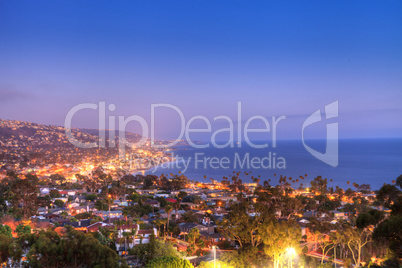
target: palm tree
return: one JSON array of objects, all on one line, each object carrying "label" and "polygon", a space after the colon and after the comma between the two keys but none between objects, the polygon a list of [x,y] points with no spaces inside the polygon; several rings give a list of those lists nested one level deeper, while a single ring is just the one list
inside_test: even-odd
[{"label": "palm tree", "polygon": [[159,233],[158,232],[159,236],[160,237],[161,232],[160,227],[161,229],[161,226],[165,224],[165,220],[161,219],[158,219],[154,221],[154,224],[158,227]]},{"label": "palm tree", "polygon": [[181,199],[179,198],[177,198],[177,202],[173,203],[173,207],[175,211],[175,219],[177,222],[178,216],[178,210],[180,209],[181,203]]},{"label": "palm tree", "polygon": [[166,230],[165,235],[168,230],[169,226],[170,213],[171,213],[173,209],[171,205],[166,205],[164,209],[165,209],[165,211],[167,214],[167,221]]},{"label": "palm tree", "polygon": [[127,218],[128,214],[128,210],[123,210],[123,213],[122,213],[125,218],[125,219],[128,224],[128,219]]},{"label": "palm tree", "polygon": [[65,219],[68,215],[68,213],[64,211],[60,213],[60,216],[63,216],[61,217]]}]

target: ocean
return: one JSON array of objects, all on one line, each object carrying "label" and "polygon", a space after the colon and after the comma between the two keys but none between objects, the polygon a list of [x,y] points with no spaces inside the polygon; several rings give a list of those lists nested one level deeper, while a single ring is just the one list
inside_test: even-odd
[{"label": "ocean", "polygon": [[[180,171],[190,179],[202,182],[209,182],[213,179],[220,181],[224,176],[228,177],[234,172],[241,172],[240,177],[244,182],[252,182],[251,176],[261,178],[261,183],[265,180],[271,179],[271,185],[277,185],[280,175],[300,180],[293,185],[297,187],[302,183],[309,186],[311,180],[318,176],[328,179],[328,186],[339,186],[345,189],[349,187],[353,188],[352,184],[370,184],[373,190],[377,190],[385,183],[390,183],[402,174],[402,139],[341,139],[339,143],[338,164],[335,168],[317,159],[306,150],[301,141],[291,140],[277,142],[276,148],[254,148],[246,143],[236,144],[234,148],[218,148],[212,147],[201,149],[194,148],[190,146],[177,146],[171,151],[178,161],[164,164],[146,171],[146,174],[152,174],[159,175],[172,173],[177,175]],[[325,152],[325,140],[311,140],[306,142],[311,147],[320,152]],[[300,176],[306,177],[301,181]],[[254,144],[262,144],[261,141]],[[350,185],[346,184],[349,180]]]}]

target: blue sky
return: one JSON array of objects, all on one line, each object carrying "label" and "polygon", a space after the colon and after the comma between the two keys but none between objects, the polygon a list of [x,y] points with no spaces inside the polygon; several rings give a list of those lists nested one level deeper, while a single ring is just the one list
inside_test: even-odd
[{"label": "blue sky", "polygon": [[[398,1],[116,1],[0,1],[0,118],[30,121],[41,123],[62,125],[69,109],[80,103],[105,101],[116,105],[116,111],[108,115],[140,115],[149,120],[151,103],[168,103],[178,106],[187,117],[201,115],[211,118],[218,115],[226,115],[235,119],[237,102],[242,101],[244,120],[253,115],[286,115],[287,119],[279,131],[280,138],[300,138],[301,124],[308,115],[334,101],[339,100],[339,121],[340,136],[345,138],[402,137],[402,10],[402,2]],[[178,121],[174,114],[166,112],[158,119],[157,134],[159,138],[173,138],[177,133]],[[96,113],[88,111],[74,118],[74,126],[97,128]],[[309,134],[313,138],[321,138],[325,127],[324,122]],[[133,123],[130,128],[139,131]]]}]

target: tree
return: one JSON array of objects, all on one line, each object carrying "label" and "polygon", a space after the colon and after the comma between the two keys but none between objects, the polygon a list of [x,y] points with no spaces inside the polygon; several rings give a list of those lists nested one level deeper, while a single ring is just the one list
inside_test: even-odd
[{"label": "tree", "polygon": [[169,227],[170,213],[172,212],[173,208],[171,205],[166,205],[164,209],[167,214],[167,218],[166,233],[169,229]]},{"label": "tree", "polygon": [[197,222],[197,218],[195,212],[194,212],[190,210],[188,211],[182,215],[182,219],[186,222],[190,223]]},{"label": "tree", "polygon": [[140,202],[141,198],[141,196],[137,193],[136,192],[132,193],[129,197],[129,198],[133,203],[137,203]]},{"label": "tree", "polygon": [[173,246],[170,242],[166,242],[162,241],[156,239],[154,235],[151,235],[149,244],[141,244],[136,246],[129,250],[129,254],[137,257],[142,263],[146,265],[150,261],[153,259],[162,257],[166,256],[170,256],[181,257],[181,255]]},{"label": "tree", "polygon": [[62,200],[58,199],[56,200],[55,200],[54,204],[58,207],[60,208],[64,206],[64,202]]},{"label": "tree", "polygon": [[196,204],[200,204],[200,203],[202,200],[200,196],[196,195],[189,195],[185,196],[182,200],[184,202],[188,202]]},{"label": "tree", "polygon": [[396,216],[398,215],[402,216],[402,195],[400,195],[391,207],[391,214],[392,216]]},{"label": "tree", "polygon": [[311,188],[312,192],[316,192],[324,196],[327,191],[327,178],[323,179],[321,178],[323,177],[319,176],[314,179],[314,180],[310,182],[311,186]]},{"label": "tree", "polygon": [[97,197],[97,195],[93,193],[92,194],[88,194],[86,197],[86,200],[89,201],[93,202]]},{"label": "tree", "polygon": [[304,207],[300,199],[292,197],[291,197],[286,196],[282,197],[282,209],[281,211],[283,216],[287,217],[288,221],[293,215],[293,217],[298,214],[303,212],[302,211],[302,210]]},{"label": "tree", "polygon": [[286,253],[286,248],[295,248],[296,252],[300,252],[299,246],[299,242],[301,238],[301,227],[294,222],[290,222],[282,221],[280,224],[277,220],[273,220],[264,224],[260,232],[263,242],[265,246],[264,251],[267,255],[273,259],[275,268],[278,268],[281,260]]},{"label": "tree", "polygon": [[385,216],[383,211],[375,210],[376,209],[371,209],[371,210],[365,213],[359,214],[359,215],[356,220],[356,227],[357,227],[361,229],[365,228],[370,225],[377,225],[380,221],[384,219]]},{"label": "tree", "polygon": [[82,213],[76,214],[75,217],[77,219],[81,219],[79,220],[83,219],[87,219],[91,218],[92,214],[89,212],[84,212]]},{"label": "tree", "polygon": [[205,262],[203,261],[196,267],[201,268],[231,268],[235,268],[235,266],[233,266],[225,262],[220,260],[216,260],[215,265],[214,262]]},{"label": "tree", "polygon": [[10,246],[12,243],[12,238],[6,235],[2,234],[0,234],[0,263],[3,263],[7,261],[10,257],[11,256],[10,251]]},{"label": "tree", "polygon": [[150,176],[146,176],[143,181],[143,189],[149,189],[153,188],[154,183],[155,179],[155,178]]},{"label": "tree", "polygon": [[16,178],[9,182],[9,189],[8,194],[12,204],[14,213],[19,216],[27,218],[35,214],[37,210],[38,206],[37,190],[36,186],[39,179],[35,176],[28,174],[25,179]]},{"label": "tree", "polygon": [[1,225],[0,223],[0,235],[4,235],[10,238],[12,238],[12,228],[11,230],[10,226],[6,225]]},{"label": "tree", "polygon": [[166,224],[166,221],[163,219],[156,219],[153,223],[158,227],[159,232],[158,236],[159,235],[160,237],[161,233],[160,227]]},{"label": "tree", "polygon": [[402,247],[401,249],[402,241],[402,216],[392,216],[378,224],[373,233],[373,238],[376,242],[385,243],[389,248],[398,258],[402,258]]},{"label": "tree", "polygon": [[[329,235],[318,233],[319,239],[319,247],[320,247],[322,251],[321,256],[322,254],[321,261],[321,265],[320,267],[324,265],[324,261],[329,252],[333,249],[339,244],[344,242],[345,238],[341,232],[331,232]],[[335,248],[334,254],[335,255],[336,251],[336,249]],[[333,265],[329,265],[330,268]]]},{"label": "tree", "polygon": [[101,210],[105,211],[109,209],[109,205],[105,202],[99,199],[95,202],[95,207],[97,210]]},{"label": "tree", "polygon": [[245,246],[258,247],[262,242],[259,232],[262,223],[274,217],[273,214],[268,211],[264,210],[266,206],[263,204],[252,204],[246,201],[242,201],[242,202],[234,204],[228,208],[229,211],[228,216],[218,223],[219,229],[222,234],[226,237],[238,242],[241,248]]},{"label": "tree", "polygon": [[155,200],[156,200],[160,203],[160,207],[163,208],[167,205],[168,201],[167,203],[166,198],[162,197],[156,197]]},{"label": "tree", "polygon": [[[232,251],[228,252],[223,252],[220,257],[219,260],[223,262],[228,265],[226,267],[246,268],[255,267],[267,267],[266,265],[268,261],[264,254],[259,253],[258,248],[247,247],[239,250]],[[219,265],[220,261],[215,264]],[[212,265],[213,267],[213,262]]]},{"label": "tree", "polygon": [[187,192],[181,191],[180,191],[177,196],[179,200],[180,199],[181,200],[188,195]]},{"label": "tree", "polygon": [[371,186],[368,184],[362,184],[358,187],[358,191],[366,194],[371,192]]},{"label": "tree", "polygon": [[153,207],[149,205],[142,205],[138,204],[136,205],[127,207],[123,210],[127,210],[127,215],[129,215],[133,217],[137,217],[149,214],[150,213],[152,213],[153,209]]},{"label": "tree", "polygon": [[383,203],[385,207],[390,207],[393,203],[397,202],[397,200],[401,192],[396,186],[388,184],[385,184],[385,185],[381,187],[379,191],[378,190],[377,199],[382,203]]},{"label": "tree", "polygon": [[400,174],[396,180],[396,184],[402,191],[402,173],[401,176]]},{"label": "tree", "polygon": [[150,261],[147,265],[148,268],[192,268],[193,266],[188,260],[173,256],[166,256],[162,257],[156,258]]},{"label": "tree", "polygon": [[362,251],[363,247],[372,241],[372,236],[370,231],[366,229],[360,230],[357,228],[348,227],[344,232],[344,236],[346,239],[346,243],[352,255],[354,262],[357,267],[360,267],[360,265],[362,257]]},{"label": "tree", "polygon": [[338,194],[339,198],[339,200],[341,200],[344,194],[344,190],[338,186],[336,186],[336,188],[335,193]]},{"label": "tree", "polygon": [[31,227],[28,225],[21,224],[17,226],[15,232],[17,233],[18,237],[21,237],[28,234],[31,234]]},{"label": "tree", "polygon": [[77,231],[72,228],[68,228],[66,234],[61,238],[55,231],[49,230],[40,233],[31,247],[27,255],[29,267],[114,267],[118,267],[118,256],[112,249],[102,244],[90,234],[85,234]]},{"label": "tree", "polygon": [[54,182],[58,184],[61,184],[65,182],[66,181],[65,177],[59,174],[53,174],[48,178],[50,178],[52,182]]},{"label": "tree", "polygon": [[54,189],[50,190],[49,194],[51,198],[57,198],[61,196],[58,190]]},{"label": "tree", "polygon": [[174,191],[178,191],[185,188],[187,183],[188,183],[188,179],[185,175],[181,174],[182,175],[174,175],[172,179],[171,177],[171,181],[170,179],[171,185],[170,190]]},{"label": "tree", "polygon": [[348,188],[344,193],[345,196],[349,198],[352,198],[355,194],[355,192],[350,188]]},{"label": "tree", "polygon": [[200,239],[200,235],[201,236],[198,229],[196,228],[192,228],[188,234],[188,241],[190,245],[187,248],[187,252],[189,255],[193,255],[198,249],[199,248],[203,248],[204,246],[204,241]]}]

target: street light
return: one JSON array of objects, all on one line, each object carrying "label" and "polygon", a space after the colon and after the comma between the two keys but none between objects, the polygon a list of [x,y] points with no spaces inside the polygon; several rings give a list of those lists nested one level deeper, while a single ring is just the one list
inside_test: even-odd
[{"label": "street light", "polygon": [[109,199],[108,202],[109,204],[108,205],[109,211],[108,220],[110,226],[110,209],[111,201],[110,203],[111,199],[110,201],[111,195],[111,194],[108,195]]},{"label": "street light", "polygon": [[291,268],[292,268],[292,259],[293,255],[296,255],[296,252],[294,248],[290,247],[291,248],[287,248],[286,250],[289,255],[290,267]]},{"label": "street light", "polygon": [[214,268],[216,268],[216,246],[213,245],[212,247],[214,255]]}]

